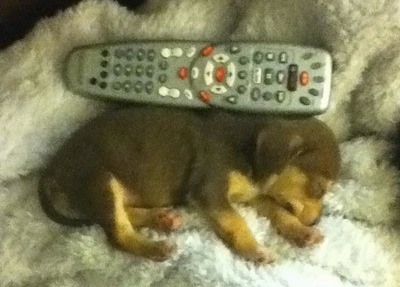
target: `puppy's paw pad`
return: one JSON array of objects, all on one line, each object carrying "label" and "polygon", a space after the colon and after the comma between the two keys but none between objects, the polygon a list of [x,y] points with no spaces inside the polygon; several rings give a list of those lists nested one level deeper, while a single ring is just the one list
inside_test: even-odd
[{"label": "puppy's paw pad", "polygon": [[171,210],[167,210],[161,212],[157,214],[156,219],[156,223],[158,228],[165,231],[172,231],[178,229],[182,224],[182,217],[178,214],[175,212]]},{"label": "puppy's paw pad", "polygon": [[305,228],[301,235],[301,236],[298,237],[296,241],[297,245],[301,247],[307,247],[312,246],[321,242],[322,242],[324,237],[318,229],[313,227],[307,227],[309,228]]}]

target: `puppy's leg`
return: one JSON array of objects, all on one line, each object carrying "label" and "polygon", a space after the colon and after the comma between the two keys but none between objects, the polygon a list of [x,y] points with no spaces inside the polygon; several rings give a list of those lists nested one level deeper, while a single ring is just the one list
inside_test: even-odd
[{"label": "puppy's leg", "polygon": [[228,246],[232,248],[234,252],[247,259],[261,264],[264,263],[269,263],[273,261],[272,253],[265,247],[259,245],[244,220],[232,206],[224,194],[221,194],[221,190],[216,189],[212,189],[208,188],[205,192],[198,195],[193,198],[195,204],[205,216],[212,225],[213,229],[216,233],[224,242]]},{"label": "puppy's leg", "polygon": [[266,217],[270,220],[272,225],[277,231],[280,234],[285,238],[297,244],[298,246],[303,247],[310,246],[318,243],[322,241],[323,237],[319,230],[316,228],[303,225],[295,216],[285,209],[280,206],[272,199],[264,195],[260,195],[248,203],[252,206],[255,207],[258,212],[262,215]]},{"label": "puppy's leg", "polygon": [[108,186],[111,196],[111,200],[113,207],[113,216],[112,221],[107,224],[103,224],[103,227],[106,231],[110,241],[118,248],[124,251],[140,256],[146,257],[154,260],[161,261],[167,259],[175,247],[165,241],[152,241],[138,233],[131,224],[128,213],[126,212],[124,204],[124,197],[125,191],[123,185],[114,177],[109,178]]},{"label": "puppy's leg", "polygon": [[178,214],[172,210],[168,208],[139,208],[127,207],[125,208],[129,218],[129,220],[133,226],[138,227],[148,227],[160,230],[167,232],[175,230],[179,228],[182,224],[182,217]]}]

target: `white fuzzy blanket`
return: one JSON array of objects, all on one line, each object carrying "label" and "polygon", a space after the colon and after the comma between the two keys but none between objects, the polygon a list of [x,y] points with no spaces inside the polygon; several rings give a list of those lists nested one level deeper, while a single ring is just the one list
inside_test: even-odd
[{"label": "white fuzzy blanket", "polygon": [[[399,173],[389,161],[393,154],[393,144],[388,140],[400,118],[400,1],[396,0],[175,0],[150,0],[140,12],[131,12],[113,2],[89,0],[52,18],[43,20],[27,37],[6,50],[0,51],[0,286],[108,286],[303,286],[372,286],[400,286],[400,235],[392,226],[397,213],[394,205],[399,187]],[[339,180],[327,198],[323,219],[319,225],[325,236],[325,241],[318,247],[307,249],[296,248],[278,236],[265,219],[257,217],[253,210],[239,207],[258,240],[275,249],[279,260],[272,266],[256,267],[233,255],[194,212],[182,209],[187,224],[171,236],[179,246],[178,252],[168,262],[156,263],[131,256],[110,248],[101,229],[97,227],[74,229],[60,226],[47,219],[39,207],[36,192],[36,171],[44,165],[47,158],[75,128],[104,109],[104,104],[83,98],[68,91],[61,80],[62,60],[73,47],[90,43],[145,38],[219,40],[252,39],[322,46],[331,51],[335,61],[331,108],[321,118],[331,126],[342,143],[343,167]],[[153,237],[166,236],[149,230],[142,231]]]}]

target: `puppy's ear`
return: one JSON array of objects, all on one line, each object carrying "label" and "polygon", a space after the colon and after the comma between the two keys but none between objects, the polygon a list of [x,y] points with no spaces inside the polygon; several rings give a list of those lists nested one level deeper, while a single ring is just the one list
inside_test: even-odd
[{"label": "puppy's ear", "polygon": [[256,161],[261,169],[267,167],[271,171],[278,171],[290,162],[290,160],[304,152],[304,139],[299,135],[284,129],[280,124],[273,127],[264,128],[257,136],[256,149]]}]

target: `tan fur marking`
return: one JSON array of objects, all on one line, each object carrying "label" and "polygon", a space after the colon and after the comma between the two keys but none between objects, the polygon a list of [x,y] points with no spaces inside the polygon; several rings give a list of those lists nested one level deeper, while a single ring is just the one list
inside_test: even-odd
[{"label": "tan fur marking", "polygon": [[251,182],[248,177],[247,177],[238,171],[230,171],[228,178],[228,197],[231,202],[240,203],[246,202],[257,196],[258,193],[256,188]]},{"label": "tan fur marking", "polygon": [[121,242],[125,241],[127,237],[129,237],[133,230],[130,222],[129,217],[125,211],[124,206],[124,194],[126,191],[122,184],[114,177],[112,177],[109,183],[110,189],[113,195],[114,201],[113,199],[114,205],[114,224],[115,228],[116,236]]}]

